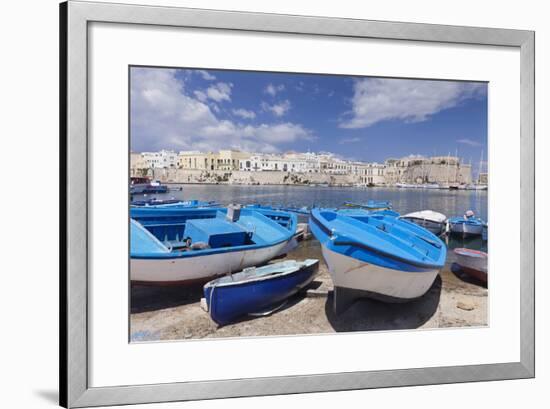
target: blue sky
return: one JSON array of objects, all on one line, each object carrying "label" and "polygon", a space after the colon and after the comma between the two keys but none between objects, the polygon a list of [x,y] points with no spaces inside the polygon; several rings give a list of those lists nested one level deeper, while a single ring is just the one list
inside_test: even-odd
[{"label": "blue sky", "polygon": [[256,152],[315,151],[331,152],[348,159],[383,162],[386,158],[420,154],[427,156],[453,154],[458,153],[466,162],[479,163],[482,150],[486,161],[487,145],[487,87],[486,83],[417,80],[365,77],[233,71],[132,67],[130,75],[131,83],[131,150],[138,152],[164,149],[213,151],[230,148]]}]

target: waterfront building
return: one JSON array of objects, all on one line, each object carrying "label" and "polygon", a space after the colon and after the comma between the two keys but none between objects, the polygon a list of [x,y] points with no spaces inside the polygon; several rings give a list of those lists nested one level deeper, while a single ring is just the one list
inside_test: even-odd
[{"label": "waterfront building", "polygon": [[218,152],[209,152],[205,153],[198,151],[183,151],[178,154],[177,167],[181,169],[198,170],[211,170],[232,171],[242,169],[242,164],[251,157],[249,153],[233,150],[222,150]]},{"label": "waterfront building", "polygon": [[242,163],[251,157],[250,153],[233,150],[220,150],[218,154],[217,163],[217,170],[231,171],[238,170],[242,169]]},{"label": "waterfront building", "polygon": [[130,177],[142,177],[147,175],[149,170],[149,166],[147,162],[143,157],[142,153],[134,152],[130,152]]},{"label": "waterfront building", "polygon": [[278,171],[300,173],[308,173],[315,172],[318,166],[315,158],[308,154],[303,154],[291,152],[283,155],[273,154],[255,154],[248,159],[241,162],[242,165],[241,170],[246,171],[251,171],[255,172],[262,171]]},{"label": "waterfront building", "polygon": [[385,170],[386,166],[375,162],[373,163],[368,163],[356,162],[352,164],[352,174],[353,174],[359,177],[359,183],[367,185],[382,185],[386,184],[385,174]]},{"label": "waterfront building", "polygon": [[169,150],[162,150],[157,152],[144,152],[141,154],[143,158],[147,164],[148,168],[162,168],[166,169],[172,168],[176,168],[178,156],[176,152]]}]

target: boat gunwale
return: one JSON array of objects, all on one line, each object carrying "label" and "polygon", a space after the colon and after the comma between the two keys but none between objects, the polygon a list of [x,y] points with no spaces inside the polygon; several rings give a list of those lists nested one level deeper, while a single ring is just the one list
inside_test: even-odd
[{"label": "boat gunwale", "polygon": [[[386,257],[397,261],[406,264],[419,268],[432,270],[435,268],[440,269],[445,265],[446,257],[444,257],[442,263],[423,263],[419,261],[412,260],[398,256],[357,241],[342,241],[336,242],[329,239],[333,246],[348,246],[357,247]],[[317,219],[312,212],[310,217],[321,229],[329,238],[334,237],[334,232]],[[442,242],[442,246],[440,252],[446,252],[446,245]],[[437,240],[441,241],[438,237],[434,235]],[[441,255],[438,259],[441,259]]]},{"label": "boat gunwale", "polygon": [[[201,256],[207,256],[233,252],[244,251],[258,250],[276,246],[289,241],[293,239],[296,232],[297,224],[297,216],[291,213],[273,210],[266,210],[271,212],[288,214],[291,222],[289,227],[284,227],[275,220],[271,219],[260,211],[256,210],[254,211],[262,216],[267,218],[281,228],[285,230],[281,239],[277,241],[259,244],[247,244],[239,246],[235,246],[218,248],[213,248],[198,250],[194,250],[175,252],[171,250],[164,253],[134,253],[130,252],[130,259],[141,260],[159,260],[182,259]],[[215,210],[220,210],[220,208],[190,208],[186,209],[182,208],[177,209],[173,208],[171,209],[163,208],[162,210],[176,211]],[[140,225],[151,234],[143,224],[138,219],[130,218]]]},{"label": "boat gunwale", "polygon": [[[210,281],[204,285],[204,289],[209,288],[213,288],[228,287],[253,283],[265,281],[272,279],[285,277],[292,274],[301,272],[303,270],[311,268],[316,264],[319,265],[319,259],[307,259],[301,262],[294,260],[287,260],[284,262],[290,261],[294,261],[297,265],[301,264],[300,268],[295,268],[288,271],[280,272],[276,272],[262,276],[259,276],[246,280],[225,282],[219,283],[218,280],[225,278],[225,276],[221,277],[215,279]],[[264,266],[259,267],[257,268],[262,268],[270,266],[269,264]],[[312,261],[312,264],[304,264],[308,261]],[[245,271],[243,270],[233,274],[243,273]]]},{"label": "boat gunwale", "polygon": [[[456,256],[470,257],[475,257],[481,259],[488,259],[488,253],[480,250],[470,249],[463,247],[452,249]],[[475,256],[472,256],[472,254],[475,254]]]}]

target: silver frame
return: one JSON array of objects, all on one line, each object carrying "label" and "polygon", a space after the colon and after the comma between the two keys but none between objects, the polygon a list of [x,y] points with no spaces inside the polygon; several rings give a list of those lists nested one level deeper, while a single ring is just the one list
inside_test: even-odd
[{"label": "silver frame", "polygon": [[[535,369],[534,320],[534,241],[535,237],[534,108],[534,32],[532,31],[345,19],[205,10],[179,8],[70,1],[60,5],[60,104],[61,152],[60,301],[60,405],[67,407],[81,407],[284,394],[362,389],[369,388],[528,378],[534,377]],[[403,40],[500,46],[520,48],[521,65],[520,95],[521,123],[521,232],[520,237],[521,291],[521,361],[494,364],[326,374],[213,381],[90,388],[88,384],[88,333],[87,329],[88,285],[88,195],[87,82],[88,26],[89,22],[103,22],[299,34],[326,36]]]}]

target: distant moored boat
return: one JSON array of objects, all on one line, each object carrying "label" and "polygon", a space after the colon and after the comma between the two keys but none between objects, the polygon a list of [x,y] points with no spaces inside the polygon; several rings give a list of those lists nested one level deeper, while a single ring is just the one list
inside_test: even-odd
[{"label": "distant moored boat", "polygon": [[131,202],[130,205],[133,207],[163,208],[176,208],[180,207],[182,208],[205,207],[218,207],[221,205],[219,203],[212,201],[189,200],[169,199],[159,199],[153,198],[148,200],[136,200]]},{"label": "distant moored boat", "polygon": [[478,236],[482,235],[484,226],[486,222],[479,218],[475,216],[474,211],[469,210],[461,217],[454,217],[449,219],[449,224],[451,233],[455,234],[459,234],[465,236]]},{"label": "distant moored boat", "polygon": [[388,201],[381,201],[369,200],[366,202],[353,202],[347,201],[343,204],[348,207],[353,207],[360,208],[368,210],[388,210],[392,209],[392,204]]},{"label": "distant moored boat", "polygon": [[447,218],[444,214],[430,210],[424,210],[420,211],[409,213],[405,215],[401,216],[401,218],[412,222],[428,230],[434,234],[439,235],[445,232],[447,224]]}]

